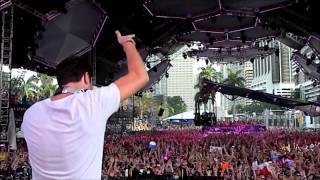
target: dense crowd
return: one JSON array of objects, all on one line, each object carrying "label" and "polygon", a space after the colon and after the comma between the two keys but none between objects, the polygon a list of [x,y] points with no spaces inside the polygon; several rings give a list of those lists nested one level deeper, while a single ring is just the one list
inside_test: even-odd
[{"label": "dense crowd", "polygon": [[13,179],[26,180],[31,179],[31,170],[30,166],[28,162],[28,155],[26,146],[25,141],[21,140],[17,143],[17,149],[16,151],[12,151],[8,150],[8,147],[3,144],[1,144],[0,149],[0,179],[10,180]]},{"label": "dense crowd", "polygon": [[[252,133],[239,133],[241,134],[223,132],[218,133],[202,129],[195,129],[189,126],[183,126],[175,125],[167,130],[138,132],[124,136],[110,136],[106,137],[102,175],[112,180],[112,177],[145,178],[151,178],[161,177],[161,179],[184,179],[202,177],[240,180],[245,179],[320,179],[320,136],[316,133],[310,133],[295,131],[284,131],[280,130]],[[31,174],[29,166],[26,145],[23,140],[17,143],[18,149],[16,152],[9,152],[5,146],[0,146],[0,179],[30,179]],[[150,146],[152,140],[156,145]],[[241,125],[241,123],[231,125]]]},{"label": "dense crowd", "polygon": [[[320,136],[317,134],[306,133],[294,131],[277,131],[246,134],[210,133],[197,130],[186,130],[180,131],[143,132],[125,137],[107,137],[105,147],[105,158],[103,166],[103,174],[110,177],[121,176],[126,177],[138,177],[159,175],[173,179],[204,176],[211,176],[220,177],[226,179],[260,179],[264,178],[269,179],[320,179]],[[150,141],[156,142],[156,147],[152,148],[148,147]]]}]

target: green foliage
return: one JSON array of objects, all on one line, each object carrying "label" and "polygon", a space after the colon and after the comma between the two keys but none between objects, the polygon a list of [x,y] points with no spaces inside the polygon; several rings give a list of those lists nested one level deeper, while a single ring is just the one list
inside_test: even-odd
[{"label": "green foliage", "polygon": [[172,97],[167,97],[167,107],[169,111],[169,116],[172,116],[186,111],[187,110],[187,106],[183,100],[180,96],[174,96]]},{"label": "green foliage", "polygon": [[23,97],[24,98],[29,99],[44,99],[53,96],[57,88],[57,86],[54,82],[54,78],[48,76],[43,74],[37,73],[37,75],[34,75],[25,81],[23,76],[21,76],[15,77],[11,79],[11,94],[16,96],[18,101],[18,102],[22,102]]},{"label": "green foliage", "polygon": [[244,87],[245,80],[244,78],[240,76],[240,71],[236,71],[232,69],[228,69],[228,77],[222,81],[224,82],[222,83],[229,85],[240,87]]},{"label": "green foliage", "polygon": [[201,71],[199,75],[199,79],[205,79],[214,81],[219,82],[220,82],[222,78],[222,74],[221,72],[217,72],[215,68],[211,65],[213,64],[210,64],[205,67],[198,68],[201,70]]}]

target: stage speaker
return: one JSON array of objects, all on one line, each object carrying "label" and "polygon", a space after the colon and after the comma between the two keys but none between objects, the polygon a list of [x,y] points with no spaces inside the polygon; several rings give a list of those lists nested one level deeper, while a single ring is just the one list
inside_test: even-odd
[{"label": "stage speaker", "polygon": [[161,108],[160,109],[158,113],[158,116],[163,116],[164,110],[165,109]]},{"label": "stage speaker", "polygon": [[80,56],[91,50],[92,47],[95,46],[97,40],[103,27],[107,17],[106,13],[97,5],[93,1],[87,0],[74,0],[76,1],[71,1],[66,5],[67,9],[66,13],[58,13],[54,16],[51,16],[48,20],[44,25],[45,30],[42,34],[42,38],[38,39],[35,43],[40,47],[35,50],[35,54],[31,54],[33,60],[34,60],[51,67],[55,67],[61,62],[65,59],[71,56],[76,55]]}]

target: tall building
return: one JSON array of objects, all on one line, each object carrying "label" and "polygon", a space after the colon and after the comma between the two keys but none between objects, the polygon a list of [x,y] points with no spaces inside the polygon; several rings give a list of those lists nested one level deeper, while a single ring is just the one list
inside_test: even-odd
[{"label": "tall building", "polygon": [[187,110],[193,110],[194,108],[194,83],[195,85],[193,71],[194,59],[188,57],[185,59],[181,53],[185,52],[187,47],[184,47],[170,57],[172,66],[169,70],[168,72],[169,74],[169,78],[167,78],[167,96],[181,96],[187,106]]},{"label": "tall building", "polygon": [[187,46],[182,48],[178,51],[170,56],[171,62],[172,67],[168,70],[169,78],[164,77],[155,85],[154,90],[154,95],[177,96],[181,96],[183,100],[187,106],[187,111],[194,110],[194,97],[195,91],[194,87],[195,83],[195,79],[193,74],[194,64],[194,59],[187,57],[186,60],[183,56],[183,52],[185,52],[188,48]]},{"label": "tall building", "polygon": [[259,45],[262,47],[267,44],[269,48],[270,47],[277,48],[279,51],[271,55],[264,57],[255,58],[253,65],[254,75],[251,87],[251,89],[255,90],[259,90],[264,92],[287,97],[291,97],[292,93],[295,88],[295,85],[293,77],[292,64],[293,64],[291,60],[292,49],[281,43],[274,40],[270,42],[261,41]]}]

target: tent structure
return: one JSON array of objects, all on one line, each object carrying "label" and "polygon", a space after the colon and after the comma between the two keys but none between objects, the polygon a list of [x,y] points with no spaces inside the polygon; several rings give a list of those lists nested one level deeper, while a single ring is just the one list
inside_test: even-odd
[{"label": "tent structure", "polygon": [[163,120],[166,122],[170,124],[192,124],[194,119],[194,111],[187,111],[189,112],[185,112],[178,114],[175,115],[167,118]]}]

